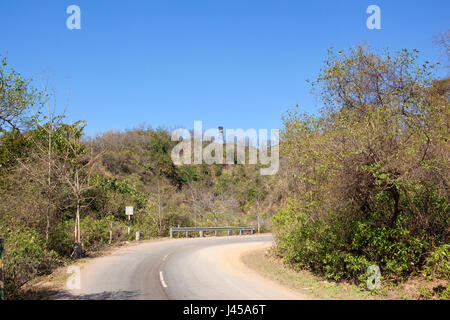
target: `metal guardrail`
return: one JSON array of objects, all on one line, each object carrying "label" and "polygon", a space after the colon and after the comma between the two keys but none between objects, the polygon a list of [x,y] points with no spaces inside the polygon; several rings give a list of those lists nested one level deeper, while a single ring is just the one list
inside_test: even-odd
[{"label": "metal guardrail", "polygon": [[204,237],[204,232],[213,231],[214,231],[216,237],[219,231],[227,231],[227,235],[229,236],[232,231],[239,231],[239,234],[242,235],[244,231],[248,231],[252,234],[254,233],[255,229],[251,227],[173,227],[171,228],[170,229],[170,238],[173,238],[173,232],[185,232],[187,237],[189,236],[189,232],[199,232],[200,237]]}]

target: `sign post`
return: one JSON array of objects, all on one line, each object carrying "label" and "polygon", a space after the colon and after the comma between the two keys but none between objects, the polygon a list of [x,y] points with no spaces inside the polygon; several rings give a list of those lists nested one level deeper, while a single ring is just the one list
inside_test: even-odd
[{"label": "sign post", "polygon": [[3,268],[3,260],[4,244],[4,240],[0,238],[0,300],[4,300],[4,285]]},{"label": "sign post", "polygon": [[128,235],[130,235],[130,229],[131,217],[133,214],[133,207],[131,206],[127,206],[126,209],[126,214],[128,217]]}]

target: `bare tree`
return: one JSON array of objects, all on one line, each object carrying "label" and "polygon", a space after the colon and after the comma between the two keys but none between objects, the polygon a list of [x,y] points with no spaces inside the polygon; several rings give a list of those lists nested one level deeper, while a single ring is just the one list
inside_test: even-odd
[{"label": "bare tree", "polygon": [[[25,159],[19,159],[19,162],[28,175],[43,188],[47,202],[45,215],[46,219],[45,237],[48,244],[51,223],[52,210],[55,206],[54,199],[54,193],[60,184],[54,173],[54,159],[55,147],[53,139],[53,135],[54,129],[62,126],[62,120],[64,117],[64,113],[61,115],[56,115],[56,94],[49,93],[48,82],[42,82],[43,90],[40,94],[42,101],[42,106],[47,105],[47,116],[41,119],[36,117],[31,123],[35,128],[28,137],[33,146]],[[68,95],[67,97],[65,109],[67,108],[68,100]]]},{"label": "bare tree", "polygon": [[196,224],[198,218],[202,219],[207,214],[212,214],[215,224],[217,225],[223,216],[227,214],[231,216],[234,212],[238,211],[238,203],[231,193],[223,189],[217,190],[204,187],[203,188],[192,185],[189,188],[189,192],[191,196],[192,205],[195,222]]},{"label": "bare tree", "polygon": [[442,47],[443,50],[445,55],[446,55],[447,59],[450,59],[450,30],[449,30],[446,32],[442,33],[435,36],[433,40],[434,44],[439,46]]},{"label": "bare tree", "polygon": [[98,185],[93,182],[93,178],[94,172],[99,162],[102,152],[94,153],[92,148],[88,148],[85,144],[81,143],[82,131],[84,127],[82,124],[85,121],[80,121],[70,125],[63,125],[58,137],[62,142],[60,151],[58,158],[55,162],[55,168],[59,178],[68,186],[76,203],[76,209],[74,233],[75,243],[73,254],[71,255],[77,258],[81,256],[81,240],[80,211],[82,206],[83,200],[86,200],[85,193]]},{"label": "bare tree", "polygon": [[152,214],[151,217],[156,227],[157,231],[159,235],[163,235],[166,227],[167,227],[166,223],[165,223],[167,215],[170,211],[171,207],[171,202],[176,195],[176,188],[172,185],[161,175],[155,175],[155,183],[154,187],[149,193],[151,208],[154,210],[155,214]]}]

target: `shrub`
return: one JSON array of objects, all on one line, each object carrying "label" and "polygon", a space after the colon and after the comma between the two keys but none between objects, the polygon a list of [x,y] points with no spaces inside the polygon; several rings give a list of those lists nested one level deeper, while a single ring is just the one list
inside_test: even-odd
[{"label": "shrub", "polygon": [[292,200],[272,218],[279,253],[289,263],[299,268],[306,268],[332,279],[364,280],[367,266],[378,264],[385,280],[400,281],[422,270],[428,264],[430,273],[448,276],[448,250],[444,245],[448,243],[448,229],[449,205],[448,178],[449,174],[448,121],[450,114],[448,99],[448,80],[435,80],[432,65],[418,63],[417,51],[402,50],[393,56],[387,51],[381,54],[360,45],[347,53],[330,51],[330,56],[312,87],[324,107],[318,116],[302,115],[295,108],[285,116],[281,136],[280,149],[285,161],[286,177],[284,184]]},{"label": "shrub", "polygon": [[81,220],[82,245],[85,250],[90,250],[95,251],[108,244],[109,244],[111,225],[112,222],[112,243],[123,241],[127,240],[127,224],[125,221],[113,219],[112,217],[108,217],[100,219],[95,219],[89,216],[87,216]]},{"label": "shrub", "polygon": [[0,230],[2,235],[5,239],[4,269],[5,291],[7,299],[14,299],[19,297],[19,290],[31,280],[37,276],[44,275],[50,272],[61,261],[58,255],[55,251],[46,249],[46,243],[34,229],[21,228],[16,230],[6,229],[8,230]]},{"label": "shrub", "polygon": [[[314,221],[308,220],[299,212],[296,217],[294,214],[298,208],[294,205],[279,211],[273,218],[274,228],[284,231],[276,235],[277,243],[277,252],[288,263],[300,269],[309,269],[330,279],[337,280],[346,279],[358,282],[363,282],[367,279],[366,270],[371,265],[379,265],[384,280],[391,281],[403,280],[409,275],[420,270],[424,267],[426,254],[431,248],[431,239],[414,236],[402,225],[407,222],[401,216],[394,229],[378,224],[376,220],[370,219],[363,221],[350,221],[343,216],[331,215]],[[428,263],[441,273],[448,269],[448,258],[448,247],[444,246],[431,255]]]},{"label": "shrub", "polygon": [[53,230],[49,235],[48,248],[55,251],[62,257],[69,257],[73,251],[74,241],[73,231],[74,227],[74,221],[68,220],[63,220],[58,223]]},{"label": "shrub", "polygon": [[426,268],[424,268],[423,273],[425,276],[432,277],[436,277],[445,279],[450,280],[450,252],[449,254],[450,247],[449,243],[444,245],[440,246],[433,250],[429,256],[426,260]]}]

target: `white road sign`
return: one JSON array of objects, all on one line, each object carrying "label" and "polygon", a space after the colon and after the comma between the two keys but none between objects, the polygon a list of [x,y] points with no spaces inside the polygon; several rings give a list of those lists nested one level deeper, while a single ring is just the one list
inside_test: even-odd
[{"label": "white road sign", "polygon": [[127,208],[126,206],[126,215],[130,216],[133,215],[133,208],[132,206],[128,206]]}]

